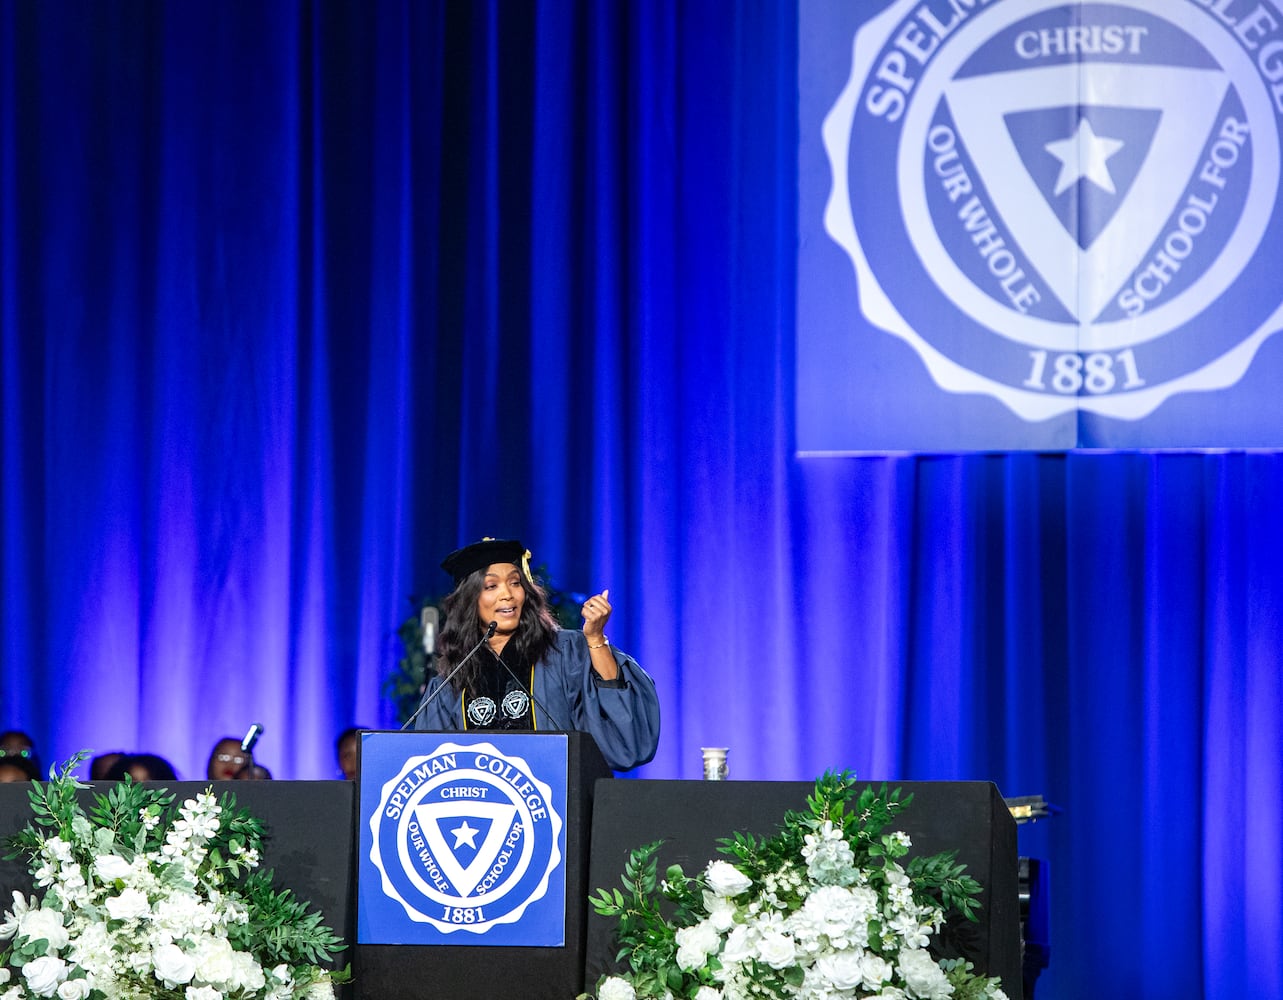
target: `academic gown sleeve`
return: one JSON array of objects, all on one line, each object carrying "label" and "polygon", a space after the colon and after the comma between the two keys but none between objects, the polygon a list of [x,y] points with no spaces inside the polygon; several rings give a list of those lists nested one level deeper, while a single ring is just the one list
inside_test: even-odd
[{"label": "academic gown sleeve", "polygon": [[536,703],[542,701],[550,714],[557,717],[551,722],[591,734],[607,763],[613,770],[628,770],[650,761],[656,753],[659,733],[659,702],[654,682],[631,656],[612,646],[611,650],[626,685],[614,686],[594,680],[586,637],[580,632],[566,629],[558,633],[556,643],[535,670]]}]

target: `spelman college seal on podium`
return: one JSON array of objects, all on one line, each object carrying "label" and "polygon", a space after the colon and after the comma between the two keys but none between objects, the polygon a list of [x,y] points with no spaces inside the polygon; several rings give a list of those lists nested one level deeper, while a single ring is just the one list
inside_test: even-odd
[{"label": "spelman college seal on podium", "polygon": [[463,734],[365,733],[362,740],[361,795],[362,850],[358,921],[359,943],[560,946],[564,943],[565,880],[563,819],[566,795],[566,739],[555,734],[470,737]]},{"label": "spelman college seal on podium", "polygon": [[1240,381],[1264,340],[1283,326],[1276,261],[1283,244],[1283,212],[1279,212],[1280,118],[1283,114],[1283,9],[1271,0],[901,0],[861,26],[852,41],[849,77],[821,130],[833,178],[824,227],[852,259],[862,311],[870,322],[911,344],[938,385],[953,392],[989,394],[1028,422],[1079,410],[1134,422],[1178,393],[1224,389]]}]

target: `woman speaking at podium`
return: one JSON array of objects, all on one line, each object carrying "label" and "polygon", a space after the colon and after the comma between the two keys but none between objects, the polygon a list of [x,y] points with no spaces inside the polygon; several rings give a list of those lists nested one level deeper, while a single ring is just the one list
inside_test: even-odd
[{"label": "woman speaking at podium", "polygon": [[607,590],[588,598],[582,609],[584,623],[581,632],[561,629],[550,611],[545,593],[529,572],[529,550],[518,540],[486,539],[450,553],[441,563],[456,585],[443,604],[444,614],[437,649],[437,675],[430,679],[414,723],[421,730],[472,730],[581,731],[591,734],[607,763],[614,770],[627,770],[650,761],[657,750],[660,709],[654,683],[633,658],[610,645],[604,630],[612,611]]}]

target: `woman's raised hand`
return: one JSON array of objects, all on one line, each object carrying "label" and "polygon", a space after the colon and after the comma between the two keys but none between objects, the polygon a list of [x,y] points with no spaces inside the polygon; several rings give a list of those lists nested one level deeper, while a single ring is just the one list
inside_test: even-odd
[{"label": "woman's raised hand", "polygon": [[611,615],[612,607],[608,599],[609,590],[605,589],[599,594],[591,596],[586,600],[582,608],[582,613],[584,620],[582,631],[589,642],[590,646],[602,643],[605,639],[604,628]]}]

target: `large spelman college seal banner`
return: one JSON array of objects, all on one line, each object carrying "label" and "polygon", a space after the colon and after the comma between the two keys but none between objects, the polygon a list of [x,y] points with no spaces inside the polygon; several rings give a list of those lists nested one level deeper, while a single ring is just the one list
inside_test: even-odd
[{"label": "large spelman college seal banner", "polygon": [[798,448],[804,454],[905,450],[1283,446],[1283,274],[1283,210],[1280,206],[1281,120],[1283,116],[1283,9],[1271,0],[901,0],[803,0],[799,5],[799,94]]},{"label": "large spelman college seal banner", "polygon": [[567,741],[563,734],[502,734],[363,733],[361,738],[360,845],[357,941],[363,944],[432,944],[559,947],[565,944],[565,832]]}]

